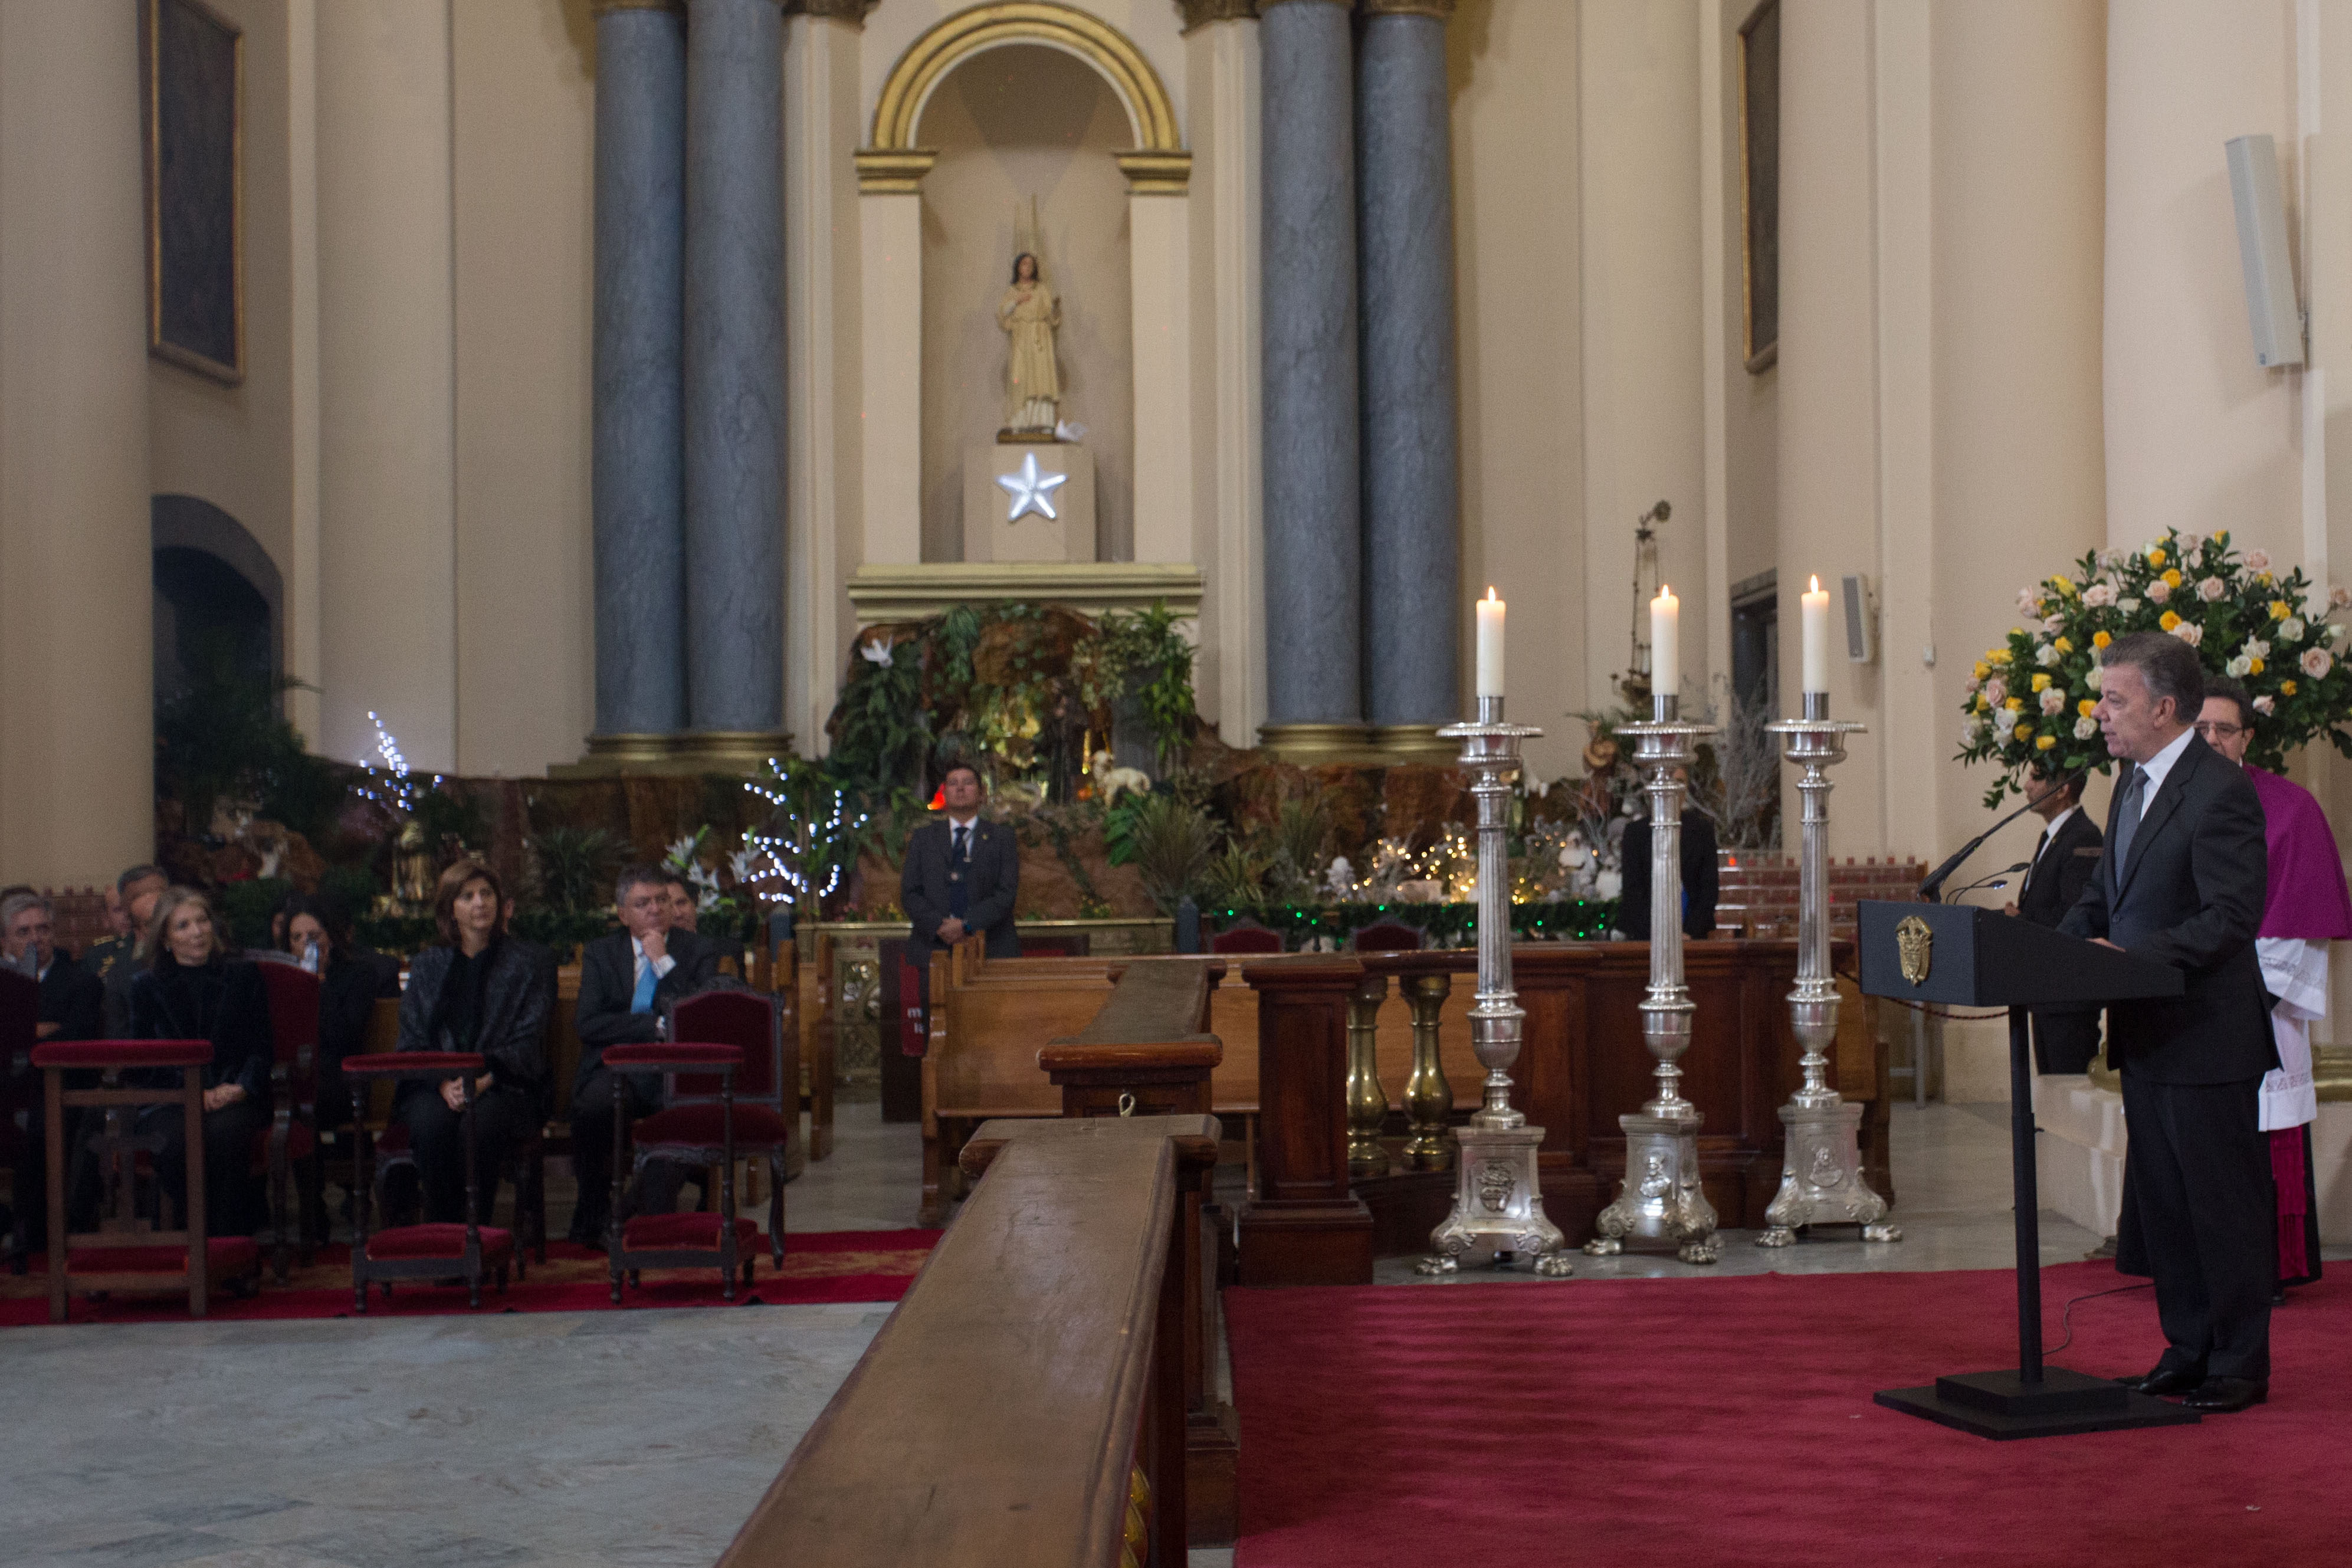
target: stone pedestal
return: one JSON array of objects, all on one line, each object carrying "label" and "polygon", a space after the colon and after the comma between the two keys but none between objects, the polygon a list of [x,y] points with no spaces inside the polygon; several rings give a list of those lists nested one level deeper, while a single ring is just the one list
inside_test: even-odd
[{"label": "stone pedestal", "polygon": [[[1097,558],[1094,470],[1090,453],[1081,445],[1058,442],[990,442],[969,444],[964,459],[963,518],[964,560],[969,563],[1048,562],[1093,562]],[[1000,478],[1020,475],[1032,460],[1041,479],[1059,475],[1065,481],[1044,493],[1057,516],[1048,519],[1033,510],[1016,519],[1008,518],[1014,498],[998,482]]]}]

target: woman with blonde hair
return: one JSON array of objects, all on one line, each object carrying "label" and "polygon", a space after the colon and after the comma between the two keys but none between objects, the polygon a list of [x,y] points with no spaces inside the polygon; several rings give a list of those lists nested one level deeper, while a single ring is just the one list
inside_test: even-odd
[{"label": "woman with blonde hair", "polygon": [[[264,984],[253,963],[231,959],[206,895],[193,887],[172,886],[158,898],[143,941],[148,963],[131,981],[129,1008],[131,1037],[141,1039],[204,1039],[214,1045],[213,1061],[202,1070],[206,1231],[215,1237],[250,1236],[267,1222],[265,1183],[254,1171],[254,1139],[270,1123],[273,1039]],[[177,1106],[154,1106],[142,1112],[139,1127],[160,1134],[164,1142],[153,1158],[159,1180],[182,1214],[185,1213],[185,1119]],[[174,1069],[147,1069],[160,1085],[176,1081]]]},{"label": "woman with blonde hair", "polygon": [[509,937],[503,885],[494,869],[478,859],[461,858],[439,878],[434,909],[442,941],[415,956],[400,1006],[398,1048],[404,1051],[480,1053],[487,1068],[469,1087],[462,1077],[442,1082],[404,1081],[394,1113],[409,1130],[424,1190],[425,1218],[428,1223],[461,1223],[465,1217],[465,1149],[462,1114],[469,1092],[474,1101],[476,1161],[482,1216],[488,1216],[509,1153],[551,1109],[545,1036],[554,1000],[551,967],[540,963],[532,945]]}]

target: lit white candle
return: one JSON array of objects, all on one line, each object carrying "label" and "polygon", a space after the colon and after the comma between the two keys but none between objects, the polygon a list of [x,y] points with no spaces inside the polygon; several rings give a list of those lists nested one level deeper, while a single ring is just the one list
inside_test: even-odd
[{"label": "lit white candle", "polygon": [[1479,698],[1504,696],[1506,659],[1505,624],[1506,603],[1498,598],[1491,584],[1486,598],[1476,603],[1476,678],[1475,693]]},{"label": "lit white candle", "polygon": [[1828,626],[1830,597],[1816,574],[1811,578],[1811,590],[1801,595],[1802,692],[1825,694],[1828,690]]},{"label": "lit white candle", "polygon": [[1669,587],[1663,584],[1657,596],[1651,602],[1652,662],[1652,691],[1658,696],[1677,696],[1679,686],[1678,633],[1679,602]]}]

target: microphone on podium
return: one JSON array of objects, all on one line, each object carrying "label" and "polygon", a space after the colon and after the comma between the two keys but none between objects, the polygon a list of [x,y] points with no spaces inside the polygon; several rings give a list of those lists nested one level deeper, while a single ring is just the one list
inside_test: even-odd
[{"label": "microphone on podium", "polygon": [[[2006,816],[1970,840],[1941,864],[1918,886],[1917,894],[1922,902],[1941,902],[1940,889],[1947,879],[1966,859],[1999,831],[2034,807],[2037,803],[2029,799],[2027,803]],[[2077,784],[2087,779],[2088,768],[2077,771],[2060,782],[2060,789]]]}]

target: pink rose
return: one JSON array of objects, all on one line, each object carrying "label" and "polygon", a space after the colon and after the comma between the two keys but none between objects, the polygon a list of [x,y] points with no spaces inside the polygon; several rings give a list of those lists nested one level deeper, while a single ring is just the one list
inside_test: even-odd
[{"label": "pink rose", "polygon": [[2273,712],[2275,705],[2274,700],[2272,697],[2265,695],[2254,698],[2253,706],[2257,713],[2263,716],[2269,716]]},{"label": "pink rose", "polygon": [[2325,678],[2332,668],[2334,662],[2333,655],[2324,648],[2315,647],[2304,653],[2300,660],[2300,666],[2305,674],[2315,679]]},{"label": "pink rose", "polygon": [[2068,706],[2066,693],[2054,687],[2044,689],[2040,695],[2040,708],[2044,715],[2054,716],[2065,710]]},{"label": "pink rose", "polygon": [[2257,549],[2247,552],[2243,558],[2243,566],[2248,572],[2258,574],[2269,572],[2272,568],[2272,560],[2267,552]]},{"label": "pink rose", "polygon": [[2146,590],[2147,598],[2152,602],[2160,605],[2167,603],[2171,594],[2170,586],[2161,578],[2155,578],[2149,582]]},{"label": "pink rose", "polygon": [[2220,578],[2209,576],[2199,581],[2196,590],[2199,597],[2208,603],[2218,601],[2226,595],[2226,586]]},{"label": "pink rose", "polygon": [[1985,681],[1982,693],[1990,707],[1997,709],[2000,707],[2008,695],[2004,679],[1997,675]]},{"label": "pink rose", "polygon": [[2084,590],[2082,596],[2085,607],[2100,608],[2112,606],[2116,602],[2117,595],[2114,585],[2101,582],[2093,584]]},{"label": "pink rose", "polygon": [[2192,647],[2201,644],[2202,627],[2196,623],[2182,621],[2174,627],[2171,634]]}]

